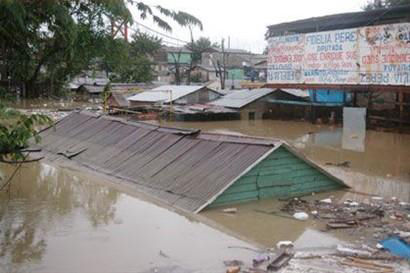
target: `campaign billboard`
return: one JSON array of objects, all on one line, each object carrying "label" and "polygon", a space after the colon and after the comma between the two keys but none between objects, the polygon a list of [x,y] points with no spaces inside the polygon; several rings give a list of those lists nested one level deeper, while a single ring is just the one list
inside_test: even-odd
[{"label": "campaign billboard", "polygon": [[339,84],[387,85],[410,86],[410,23],[383,25],[331,31],[273,37],[268,40],[269,45],[268,58],[268,83],[289,84]]}]

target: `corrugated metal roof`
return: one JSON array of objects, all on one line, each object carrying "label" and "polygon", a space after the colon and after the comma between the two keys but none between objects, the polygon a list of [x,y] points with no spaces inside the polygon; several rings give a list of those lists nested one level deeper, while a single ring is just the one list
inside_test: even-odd
[{"label": "corrugated metal roof", "polygon": [[309,92],[308,90],[296,89],[295,89],[282,88],[277,90],[281,90],[287,93],[295,96],[304,98],[309,97]]},{"label": "corrugated metal roof", "polygon": [[52,160],[59,159],[55,155],[74,155],[70,159],[79,164],[109,175],[132,182],[138,185],[138,189],[171,205],[192,212],[197,212],[208,204],[210,200],[215,198],[227,187],[263,157],[282,144],[277,140],[239,136],[202,133],[197,130],[187,130],[171,128],[165,128],[138,122],[130,122],[103,116],[97,116],[86,113],[74,112],[67,117],[59,121],[55,126],[43,131],[41,135],[42,139],[41,146],[46,155]]},{"label": "corrugated metal roof", "polygon": [[[172,97],[172,101],[174,101],[185,96],[204,88],[204,86],[200,85],[199,86],[195,85],[178,85],[180,86],[174,85],[165,85],[153,89],[142,92],[128,98],[128,100],[132,101],[151,102],[170,102]],[[172,92],[172,96],[171,95]]]},{"label": "corrugated metal roof", "polygon": [[112,92],[111,95],[113,99],[118,105],[118,106],[123,107],[127,107],[129,106],[129,102],[124,95],[116,92]]},{"label": "corrugated metal roof", "polygon": [[274,90],[273,89],[265,88],[259,88],[261,89],[246,90],[248,89],[242,90],[234,91],[217,100],[212,102],[211,104],[216,105],[232,108],[237,108],[235,109],[241,108],[261,98],[274,92]]},{"label": "corrugated metal roof", "polygon": [[267,38],[285,34],[286,33],[305,33],[343,29],[355,28],[359,27],[375,25],[397,23],[409,21],[410,5],[402,5],[402,6],[383,8],[365,11],[336,14],[319,17],[316,17],[273,25],[268,26],[268,30],[265,36]]}]

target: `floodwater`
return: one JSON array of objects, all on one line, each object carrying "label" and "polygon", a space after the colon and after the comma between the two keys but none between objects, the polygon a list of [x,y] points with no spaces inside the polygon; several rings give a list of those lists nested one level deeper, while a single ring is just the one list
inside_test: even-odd
[{"label": "floodwater", "polygon": [[[161,122],[162,125],[189,128],[197,128],[207,131],[277,138],[284,140],[308,157],[324,167],[329,171],[345,180],[355,191],[388,197],[396,197],[408,202],[410,201],[410,135],[367,130],[363,139],[344,135],[342,128],[333,126],[321,125],[314,125],[306,122],[265,120],[241,120],[239,121],[197,122]],[[336,167],[335,165],[348,161],[349,167]]]},{"label": "floodwater", "polygon": [[[236,247],[255,248],[258,244],[265,247],[274,247],[279,240],[293,240],[298,249],[328,249],[344,241],[354,240],[354,234],[347,230],[333,235],[321,232],[324,226],[314,221],[297,221],[283,215],[277,215],[283,203],[279,201],[265,200],[236,205],[238,212],[234,214],[223,213],[221,208],[207,209],[199,216],[187,216],[157,205],[143,196],[118,187],[103,179],[61,167],[48,165],[43,163],[25,165],[17,174],[13,181],[10,192],[0,194],[0,273],[5,272],[221,272],[225,270],[222,261],[232,259],[250,261],[255,254],[252,250]],[[308,198],[319,199],[331,196],[336,200],[369,198],[368,194],[399,198],[410,203],[410,135],[367,131],[364,138],[344,134],[342,128],[301,122],[264,120],[243,121],[197,122],[161,122],[161,125],[203,129],[207,131],[279,138],[284,140],[331,172],[345,180],[352,188],[351,192],[342,191],[317,194]],[[12,171],[12,167],[0,165],[0,174],[7,177]],[[349,167],[337,165],[347,161]],[[237,238],[246,238],[247,242]]]},{"label": "floodwater", "polygon": [[[13,180],[10,191],[0,193],[0,272],[88,272],[224,272],[223,261],[231,259],[250,261],[255,252],[240,247],[254,247],[248,243],[216,230],[190,217],[181,215],[147,201],[144,197],[126,194],[99,178],[93,178],[65,168],[55,167],[42,163],[36,163],[23,166]],[[0,165],[2,176],[7,177],[14,169],[10,166]]]},{"label": "floodwater", "polygon": [[[371,194],[389,198],[394,197],[406,202],[410,202],[410,135],[405,135],[372,131],[366,131],[361,143],[354,137],[344,135],[342,128],[322,125],[315,125],[304,122],[264,120],[258,120],[250,121],[242,120],[236,121],[202,122],[161,122],[162,125],[190,128],[197,128],[207,131],[222,133],[240,134],[276,138],[284,140],[329,171],[342,179],[351,186],[352,190],[318,194],[306,198],[320,199],[331,197],[337,202],[349,199],[366,202]],[[333,247],[342,241],[355,241],[354,231],[346,230],[332,236],[319,231],[325,228],[318,223],[313,221],[303,222],[277,215],[283,203],[271,200],[263,200],[243,204],[235,205],[238,210],[237,214],[231,215],[221,212],[223,208],[208,209],[202,214],[233,231],[268,247],[273,247],[279,240],[288,240],[296,242],[296,246],[303,249],[320,249]],[[345,161],[349,162],[349,167],[334,166]]]}]

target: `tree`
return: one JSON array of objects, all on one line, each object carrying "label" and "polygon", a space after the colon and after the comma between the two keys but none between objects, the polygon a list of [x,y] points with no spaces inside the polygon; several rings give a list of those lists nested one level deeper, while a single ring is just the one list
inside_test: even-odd
[{"label": "tree", "polygon": [[0,91],[0,162],[5,163],[19,163],[25,161],[25,150],[28,146],[28,142],[32,137],[37,143],[40,139],[37,133],[36,127],[40,125],[46,125],[51,123],[51,119],[47,116],[35,114],[31,115],[26,115],[6,105],[5,101],[9,101],[12,99],[7,94],[3,88]]},{"label": "tree", "polygon": [[112,50],[108,51],[103,60],[105,70],[112,73],[111,78],[113,81],[132,82],[147,82],[153,80],[153,56],[161,47],[161,39],[147,34],[145,33],[137,32],[132,35],[132,41],[128,44],[122,39],[118,39],[117,43],[121,43],[121,46],[115,46]]},{"label": "tree", "polygon": [[372,1],[368,1],[367,5],[363,8],[366,10],[371,10],[379,8],[389,8],[404,5],[408,5],[410,4],[410,0],[370,0]]},{"label": "tree", "polygon": [[201,63],[202,59],[202,54],[211,48],[220,46],[216,43],[212,43],[209,38],[204,37],[200,37],[198,40],[194,41],[192,33],[192,31],[190,28],[191,32],[191,42],[187,44],[186,48],[190,50],[192,52],[191,55],[190,65],[187,71],[188,76],[187,77],[187,83],[190,84],[191,80],[191,73],[195,65],[197,65]]},{"label": "tree", "polygon": [[202,59],[202,53],[203,53],[211,48],[220,48],[220,45],[217,43],[212,43],[209,38],[205,37],[200,37],[199,39],[195,41],[191,41],[187,46],[193,53],[192,54],[192,62],[196,64],[201,63]]},{"label": "tree", "polygon": [[121,51],[122,43],[110,41],[110,22],[118,21],[122,24],[132,24],[133,20],[126,3],[130,3],[136,7],[142,19],[146,19],[149,17],[161,27],[170,31],[172,27],[162,18],[168,18],[175,21],[182,26],[195,25],[202,27],[202,23],[192,15],[182,12],[177,12],[158,6],[152,8],[142,2],[127,0],[110,0],[106,1],[96,0],[67,0],[45,1],[23,1],[5,0],[0,2],[0,55],[4,64],[2,75],[9,77],[31,96],[39,96],[39,84],[46,84],[58,90],[69,78],[88,68],[99,58],[105,55],[103,50],[118,45]]},{"label": "tree", "polygon": [[221,58],[213,59],[212,60],[213,65],[219,76],[221,89],[224,90],[225,88],[225,81],[227,72],[226,69],[226,54],[224,44],[224,39],[222,39],[221,46]]}]

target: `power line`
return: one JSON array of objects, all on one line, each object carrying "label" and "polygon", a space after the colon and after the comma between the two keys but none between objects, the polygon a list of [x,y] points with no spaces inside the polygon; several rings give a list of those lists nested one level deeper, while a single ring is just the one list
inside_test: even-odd
[{"label": "power line", "polygon": [[[145,25],[138,22],[133,22],[136,24],[144,28],[161,36],[166,37],[173,40],[183,43],[189,43],[188,41],[180,40],[182,39],[176,38],[171,36],[158,31],[151,28]],[[135,29],[134,30],[135,32]]]}]

